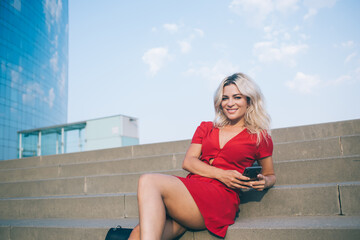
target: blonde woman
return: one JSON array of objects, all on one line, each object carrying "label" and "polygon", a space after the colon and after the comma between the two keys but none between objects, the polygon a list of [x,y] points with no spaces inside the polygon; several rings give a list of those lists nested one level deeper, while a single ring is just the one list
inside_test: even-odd
[{"label": "blonde woman", "polygon": [[[238,195],[240,190],[252,188],[260,191],[274,185],[276,179],[273,167],[272,153],[273,147],[272,140],[269,134],[270,128],[270,119],[264,108],[263,97],[259,88],[249,77],[241,73],[236,73],[224,79],[215,93],[214,102],[216,116],[214,122],[202,122],[195,132],[190,146],[183,162],[183,168],[191,173],[186,178],[157,174],[145,174],[140,177],[138,185],[138,199],[140,222],[134,229],[129,239],[173,239],[183,234],[187,229],[198,230],[206,229],[217,236],[224,238],[226,234],[228,226],[234,223],[239,207],[240,200]],[[262,167],[262,172],[258,175],[256,181],[242,175],[246,167],[252,166],[256,160]]]}]

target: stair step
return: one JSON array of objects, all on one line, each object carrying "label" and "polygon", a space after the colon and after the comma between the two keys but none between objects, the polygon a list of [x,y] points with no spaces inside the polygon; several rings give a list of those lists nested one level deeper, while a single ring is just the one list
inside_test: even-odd
[{"label": "stair step", "polygon": [[[79,163],[51,166],[23,168],[19,169],[0,169],[0,182],[8,182],[34,180],[48,179],[81,176],[89,176],[122,173],[144,172],[149,171],[178,169],[181,168],[182,162],[185,156],[184,153],[173,154],[117,160],[98,162]],[[306,158],[291,160],[278,159],[274,152],[274,163],[276,168],[280,169],[276,172],[279,178],[277,183],[286,184],[286,181],[291,180],[281,173],[292,169],[296,164],[303,166],[296,169],[297,171],[303,167],[309,170],[304,173],[313,172],[318,175],[317,179],[323,182],[327,179],[335,179],[335,181],[349,181],[335,178],[340,174],[329,174],[324,178],[320,178],[320,174],[324,176],[327,172],[320,168],[320,162],[309,162],[312,160],[330,161],[337,162],[335,166],[328,164],[331,168],[326,167],[328,171],[340,171],[346,167],[338,162],[340,158],[348,167],[349,163],[352,167],[344,171],[348,172],[353,167],[357,168],[360,157],[359,154],[353,155],[349,154],[340,156],[330,156],[322,158]],[[360,138],[356,141],[352,141],[352,145],[343,145],[341,148],[343,152],[349,148],[348,153],[353,153],[360,152]],[[293,184],[297,181],[304,183],[305,178],[301,176],[288,184]],[[343,174],[339,177],[347,178],[356,177],[354,174]],[[280,148],[286,148],[290,146],[282,146],[274,151],[279,154],[284,153]],[[300,152],[304,149],[299,146],[296,151]],[[311,170],[306,162],[315,167]],[[349,179],[350,182],[358,179]],[[318,147],[314,142],[315,149]],[[305,151],[309,152],[310,147]],[[281,168],[286,168],[283,172]],[[283,182],[281,177],[285,177]],[[307,156],[312,154],[303,154]]]},{"label": "stair step", "polygon": [[280,143],[310,140],[325,138],[342,136],[347,135],[360,134],[360,119],[356,119],[354,120],[342,121],[309,125],[292,127],[282,128],[272,130],[272,137],[275,143]]},{"label": "stair step", "polygon": [[[239,217],[242,218],[246,217],[289,216],[331,215],[337,215],[341,214],[349,216],[352,215],[360,215],[360,206],[357,199],[360,199],[360,182],[345,182],[343,183],[319,184],[311,184],[297,185],[274,187],[266,191],[261,192],[257,191],[244,191],[240,196],[240,200],[241,198]],[[137,194],[130,194],[126,196],[126,217],[138,217]]]},{"label": "stair step", "polygon": [[355,156],[338,157],[318,159],[309,159],[288,161],[276,162],[274,165],[276,176],[276,185],[290,185],[301,184],[324,183],[339,182],[360,181],[360,155],[353,155]]},{"label": "stair step", "polygon": [[[125,156],[118,155],[116,159],[111,159],[109,155],[107,159],[103,158],[102,161],[88,161],[84,152],[84,162],[79,161],[69,162],[65,161],[66,157],[64,154],[61,163],[57,160],[57,164],[49,165],[43,165],[39,167],[3,168],[0,169],[0,182],[9,181],[17,181],[43,179],[61,177],[85,176],[131,172],[139,172],[180,168],[185,155],[182,151],[182,153],[172,153],[161,155],[153,155],[138,157],[125,158]],[[360,135],[354,135],[352,136],[347,136],[307,141],[276,144],[275,143],[273,157],[275,163],[280,162],[296,160],[312,159],[337,158],[360,155]],[[43,159],[54,158],[58,158],[63,155],[55,155],[51,156],[44,156]],[[19,160],[23,163],[23,158]],[[12,160],[15,162],[18,160]],[[1,167],[2,161],[0,162]]]},{"label": "stair step", "polygon": [[[236,240],[240,239],[245,240],[263,239],[292,240],[317,239],[335,240],[344,239],[351,240],[360,239],[360,216],[354,216],[348,217],[342,216],[308,216],[304,217],[293,217],[249,218],[237,219],[234,225],[230,226],[226,236],[226,240]],[[202,231],[194,234],[195,239],[207,239],[212,240],[218,239],[207,232],[209,231]]]},{"label": "stair step", "polygon": [[[54,178],[29,181],[9,182],[0,182],[0,198],[19,197],[49,196],[53,195],[88,194],[117,193],[136,192],[138,179],[143,172],[111,174],[78,177]],[[360,155],[346,157],[318,159],[300,160],[278,162],[274,164],[277,178],[276,186],[285,185],[324,183],[339,182],[360,181]],[[141,170],[142,165],[146,164],[151,165],[160,165],[163,163],[163,169],[171,168],[168,170],[160,170],[162,167],[154,167],[159,171],[152,171],[165,174],[176,175],[185,177],[188,173],[181,169],[170,169],[175,166],[178,167],[174,162],[174,158],[170,160],[170,155],[156,164],[151,161],[156,161],[156,159],[139,158],[139,162],[135,163],[140,166],[140,170],[135,167],[129,167],[124,170],[120,166],[112,172],[122,172],[130,169],[134,171]],[[93,167],[94,171],[96,167],[104,169],[111,170],[112,162],[105,162],[109,165],[99,166],[97,162]],[[84,164],[67,165],[67,169],[80,169]],[[113,162],[117,164],[123,162],[125,166],[132,163],[132,160],[121,160]],[[43,171],[45,174],[49,167],[44,167]],[[183,158],[181,154],[176,159]],[[97,173],[103,173],[102,170]],[[91,173],[89,169],[87,173]],[[72,175],[67,173],[66,175]]]},{"label": "stair step", "polygon": [[274,148],[273,155],[274,162],[275,162],[304,159],[315,159],[337,157],[347,156],[358,155],[360,154],[360,135],[347,135],[349,136],[336,137],[296,142],[274,144]]},{"label": "stair step", "polygon": [[[349,215],[360,215],[360,207],[357,200],[360,199],[360,182],[347,182],[345,183],[321,184],[312,184],[275,187],[264,192],[252,191],[244,192],[241,196],[240,212],[238,216],[243,217],[271,216],[330,215],[336,215],[340,214]],[[6,198],[0,199],[0,216],[4,219],[49,218],[76,218],[80,219],[89,218],[105,218],[112,219],[128,217],[138,217],[137,197],[135,193],[115,193],[113,194],[75,195],[67,196],[30,197],[20,198]]]},{"label": "stair step", "polygon": [[[143,174],[148,172],[140,172],[138,173],[129,173],[83,177],[77,177],[61,178],[37,180],[33,181],[17,182],[0,183],[0,198],[29,197],[58,196],[75,194],[74,195],[96,194],[111,193],[121,193],[136,192],[139,177]],[[169,175],[173,175],[185,177],[188,173],[181,169],[174,169],[176,170],[154,171],[154,173],[160,173]]]},{"label": "stair step", "polygon": [[[226,237],[227,240],[237,240],[241,238],[245,240],[268,239],[288,240],[319,239],[324,239],[335,240],[341,239],[356,240],[360,238],[360,216],[309,216],[303,217],[238,218],[235,223],[229,227]],[[119,225],[126,227],[133,227],[138,223],[137,219],[126,218],[128,219],[93,219],[89,220],[59,219],[37,219],[15,220],[0,220],[0,239],[8,240],[13,239],[44,240],[53,239],[96,239],[103,240],[109,228]],[[220,239],[211,235],[207,230],[194,232],[188,231],[179,239],[184,240],[197,240]]]},{"label": "stair step", "polygon": [[107,149],[88,151],[53,155],[49,155],[19,159],[15,159],[0,161],[0,169],[12,169],[28,167],[48,166],[69,164],[74,163],[98,162],[111,160],[135,158],[151,156],[166,155],[180,153],[185,153],[190,144],[190,140],[180,140],[182,141],[165,142],[161,143],[147,144]]},{"label": "stair step", "polygon": [[11,182],[18,181],[35,180],[59,178],[69,177],[84,176],[105,175],[109,174],[130,173],[152,171],[157,171],[175,169],[180,169],[184,158],[185,154],[182,153],[178,154],[173,154],[161,155],[146,157],[141,157],[97,162],[75,163],[71,164],[35,167],[16,169],[6,169],[0,170],[0,182]]}]

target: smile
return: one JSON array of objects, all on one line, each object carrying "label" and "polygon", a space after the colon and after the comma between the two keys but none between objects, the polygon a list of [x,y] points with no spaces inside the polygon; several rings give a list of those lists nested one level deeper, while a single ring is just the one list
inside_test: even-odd
[{"label": "smile", "polygon": [[238,109],[227,109],[226,108],[227,112],[231,113],[235,113]]}]

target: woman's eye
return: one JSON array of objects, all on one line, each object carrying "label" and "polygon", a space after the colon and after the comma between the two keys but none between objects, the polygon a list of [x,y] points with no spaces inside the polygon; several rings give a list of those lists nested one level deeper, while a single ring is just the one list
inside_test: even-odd
[{"label": "woman's eye", "polygon": [[222,100],[223,101],[228,99],[229,98],[223,97]]},{"label": "woman's eye", "polygon": [[238,100],[242,98],[243,97],[235,97],[235,99],[239,99]]}]

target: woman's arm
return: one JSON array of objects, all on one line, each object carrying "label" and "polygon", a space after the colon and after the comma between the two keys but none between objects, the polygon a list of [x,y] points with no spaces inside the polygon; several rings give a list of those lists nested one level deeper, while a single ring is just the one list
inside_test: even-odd
[{"label": "woman's arm", "polygon": [[250,187],[251,182],[243,182],[240,180],[249,180],[249,178],[244,176],[235,170],[224,170],[210,165],[205,163],[199,159],[201,152],[202,144],[196,144],[192,143],[187,152],[184,160],[182,165],[183,169],[195,174],[206,177],[216,179],[222,182],[227,186],[232,189],[241,188],[246,188]]},{"label": "woman's arm", "polygon": [[257,190],[261,191],[267,188],[268,188],[272,187],[275,183],[276,182],[276,178],[274,170],[272,156],[271,156],[258,160],[258,162],[262,167],[262,173],[258,175],[258,181],[254,181],[250,182],[252,186],[251,187]]}]

